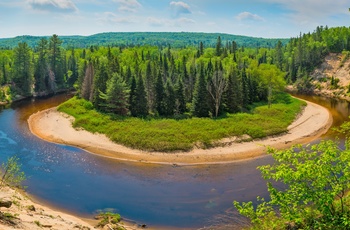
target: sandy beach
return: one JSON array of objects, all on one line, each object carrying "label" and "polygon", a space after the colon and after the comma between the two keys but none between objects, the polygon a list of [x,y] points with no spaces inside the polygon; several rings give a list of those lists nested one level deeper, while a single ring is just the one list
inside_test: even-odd
[{"label": "sandy beach", "polygon": [[95,228],[91,224],[71,215],[56,211],[49,208],[33,202],[27,196],[22,193],[8,187],[6,187],[1,189],[0,194],[0,198],[3,202],[7,200],[13,203],[10,208],[1,207],[0,211],[6,213],[10,213],[16,217],[11,220],[15,223],[14,224],[4,223],[2,219],[0,222],[0,229],[4,230],[11,229],[44,229],[42,228],[50,229],[65,230],[78,229],[85,230]]},{"label": "sandy beach", "polygon": [[247,160],[265,154],[268,146],[280,149],[287,148],[295,144],[303,144],[311,141],[317,138],[326,132],[332,124],[332,116],[326,108],[307,101],[307,105],[303,111],[289,127],[287,133],[280,135],[252,141],[239,143],[235,142],[236,137],[227,138],[221,142],[226,146],[209,149],[194,149],[189,152],[170,153],[154,152],[148,152],[129,148],[112,142],[105,136],[101,134],[93,134],[81,129],[77,130],[72,127],[73,118],[66,114],[59,112],[54,108],[38,112],[30,116],[28,122],[31,132],[40,138],[50,142],[75,146],[97,155],[127,161],[149,163],[186,165],[205,164],[213,164],[233,162],[240,160]]},{"label": "sandy beach", "polygon": [[[43,229],[58,230],[82,230],[103,229],[101,230],[110,229],[107,225],[103,228],[96,226],[100,220],[88,219],[82,219],[66,213],[49,208],[47,205],[36,202],[29,198],[22,190],[18,190],[5,186],[0,189],[0,200],[2,203],[7,202],[12,202],[12,204],[9,208],[5,207],[0,207],[0,230],[10,230],[14,229],[23,230],[39,230]],[[123,220],[117,225],[122,227],[126,230],[132,230],[143,229],[136,224],[127,222]],[[11,222],[5,220],[2,215],[11,216]]]}]

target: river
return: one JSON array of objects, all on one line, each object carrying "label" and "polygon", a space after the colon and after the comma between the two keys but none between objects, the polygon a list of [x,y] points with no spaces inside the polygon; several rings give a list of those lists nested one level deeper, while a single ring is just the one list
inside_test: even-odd
[{"label": "river", "polygon": [[[0,161],[4,162],[9,156],[18,155],[24,171],[28,178],[25,183],[27,187],[26,191],[36,200],[63,211],[87,218],[91,218],[100,211],[112,211],[120,213],[123,217],[153,227],[166,228],[180,228],[195,229],[207,226],[226,225],[240,225],[243,219],[238,216],[232,204],[233,200],[244,201],[255,200],[256,196],[267,197],[266,184],[256,167],[260,165],[271,163],[272,159],[268,156],[258,158],[251,160],[222,165],[209,165],[172,167],[174,166],[121,162],[97,156],[73,147],[45,142],[31,134],[28,128],[27,119],[32,113],[55,106],[68,99],[70,95],[63,94],[47,99],[30,99],[14,104],[9,108],[0,110]],[[350,106],[347,102],[317,97],[298,95],[328,108],[332,113],[334,120],[334,126],[340,125],[344,120],[348,120]],[[330,131],[321,138],[334,138],[334,133]]]}]

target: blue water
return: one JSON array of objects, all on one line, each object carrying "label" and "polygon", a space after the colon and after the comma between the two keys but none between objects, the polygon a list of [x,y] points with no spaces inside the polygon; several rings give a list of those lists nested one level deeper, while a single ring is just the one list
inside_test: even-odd
[{"label": "blue water", "polygon": [[[91,217],[100,211],[114,211],[119,213],[124,217],[149,226],[161,226],[185,228],[195,228],[225,224],[235,225],[242,220],[234,209],[232,204],[233,200],[243,201],[254,200],[256,196],[266,197],[267,195],[265,183],[256,167],[273,161],[268,157],[258,158],[250,161],[221,165],[172,167],[174,166],[131,163],[121,162],[97,156],[73,147],[49,143],[39,139],[30,133],[26,121],[28,115],[37,111],[54,106],[65,100],[66,96],[62,95],[54,98],[34,101],[30,100],[19,103],[11,108],[2,110],[0,114],[0,161],[4,162],[10,156],[17,155],[28,178],[25,183],[28,193],[40,201],[62,210],[84,217]],[[340,119],[344,119],[343,109],[341,113],[333,112],[339,115]],[[345,105],[344,110],[348,109]]]}]

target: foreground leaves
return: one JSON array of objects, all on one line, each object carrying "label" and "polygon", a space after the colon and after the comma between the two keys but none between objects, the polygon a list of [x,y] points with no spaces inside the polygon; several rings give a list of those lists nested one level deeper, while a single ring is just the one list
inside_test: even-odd
[{"label": "foreground leaves", "polygon": [[322,141],[321,143],[311,146],[303,147],[299,145],[288,150],[278,151],[271,149],[269,151],[275,160],[275,164],[257,167],[261,170],[264,179],[268,181],[267,185],[270,196],[270,201],[265,201],[262,199],[258,199],[259,203],[255,208],[252,202],[240,203],[235,201],[234,204],[241,214],[251,219],[254,228],[259,229],[286,229],[290,228],[301,229],[350,229],[350,205],[347,193],[350,186],[350,154],[349,141],[346,142],[344,150],[338,148],[338,143],[334,141]]}]

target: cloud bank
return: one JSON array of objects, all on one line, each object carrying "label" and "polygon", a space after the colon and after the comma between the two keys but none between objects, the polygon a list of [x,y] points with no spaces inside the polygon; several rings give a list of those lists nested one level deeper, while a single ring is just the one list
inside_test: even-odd
[{"label": "cloud bank", "polygon": [[74,3],[70,0],[29,0],[28,3],[31,7],[33,9],[41,11],[51,12],[66,13],[73,12],[77,11],[77,8]]},{"label": "cloud bank", "polygon": [[192,13],[190,7],[187,3],[181,1],[177,2],[173,1],[171,2],[170,3],[170,7],[172,11],[174,17],[178,17],[182,14],[190,14]]}]

